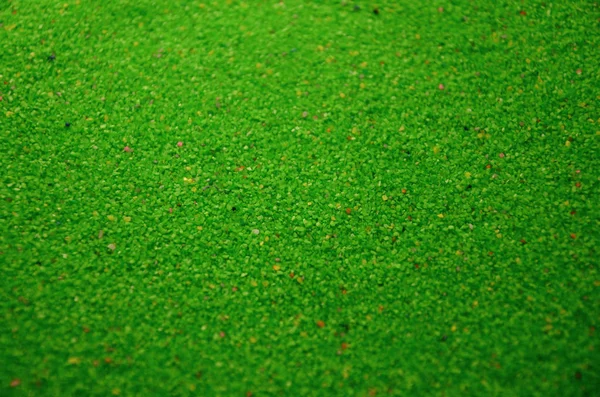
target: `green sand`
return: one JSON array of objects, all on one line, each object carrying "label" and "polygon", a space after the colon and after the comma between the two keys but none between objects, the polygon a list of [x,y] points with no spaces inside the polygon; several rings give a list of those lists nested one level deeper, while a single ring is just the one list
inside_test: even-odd
[{"label": "green sand", "polygon": [[244,396],[523,395],[592,396],[600,390],[600,68],[600,9],[596,1],[403,1],[349,3],[321,1],[251,2],[32,0],[0,0],[0,167],[3,173],[0,188],[0,395]]}]

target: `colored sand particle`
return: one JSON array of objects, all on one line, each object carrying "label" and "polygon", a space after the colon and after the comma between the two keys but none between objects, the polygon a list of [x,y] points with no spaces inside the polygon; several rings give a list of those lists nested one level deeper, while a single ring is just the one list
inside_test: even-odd
[{"label": "colored sand particle", "polygon": [[253,229],[252,232],[254,235],[257,235],[261,232],[257,229]]},{"label": "colored sand particle", "polygon": [[81,357],[69,357],[69,360],[68,358],[67,363],[73,365],[77,365],[81,364]]},{"label": "colored sand particle", "polygon": [[177,146],[180,147],[184,146],[183,145],[183,143],[184,142],[181,141],[177,142]]},{"label": "colored sand particle", "polygon": [[317,327],[321,328],[325,327],[325,322],[321,320],[318,320],[316,323]]},{"label": "colored sand particle", "polygon": [[128,146],[125,146],[123,150],[124,150],[124,151],[129,153],[133,151],[133,149]]},{"label": "colored sand particle", "polygon": [[444,84],[439,84],[438,87],[439,90],[444,90],[445,88]]}]

